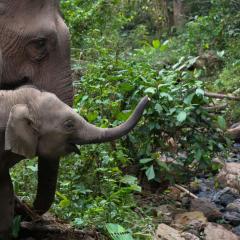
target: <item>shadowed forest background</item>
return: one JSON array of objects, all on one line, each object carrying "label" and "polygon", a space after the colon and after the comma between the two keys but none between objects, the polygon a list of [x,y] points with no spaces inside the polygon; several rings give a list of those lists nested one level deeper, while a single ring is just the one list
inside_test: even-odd
[{"label": "shadowed forest background", "polygon": [[[161,216],[156,216],[154,208],[159,195],[164,195],[168,186],[177,183],[183,184],[200,175],[211,176],[218,172],[219,164],[212,160],[217,157],[225,158],[232,145],[225,133],[227,128],[240,120],[240,102],[208,97],[209,92],[229,94],[238,96],[240,87],[240,0],[234,0],[87,0],[61,0],[62,13],[71,33],[72,43],[72,63],[75,91],[75,109],[90,122],[102,127],[116,126],[127,119],[141,97],[148,95],[151,101],[141,121],[132,133],[120,140],[108,144],[81,146],[79,155],[71,155],[62,159],[55,204],[51,210],[58,217],[71,222],[78,229],[96,229],[107,239],[108,234],[106,224],[113,223],[118,224],[130,231],[134,239],[152,239],[157,226],[161,221]],[[27,202],[32,201],[36,187],[37,164],[35,160],[20,162],[12,171],[12,177],[17,195]]]}]

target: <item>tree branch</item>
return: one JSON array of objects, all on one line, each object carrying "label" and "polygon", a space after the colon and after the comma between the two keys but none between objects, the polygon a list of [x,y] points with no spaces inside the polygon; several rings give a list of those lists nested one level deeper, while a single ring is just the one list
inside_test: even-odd
[{"label": "tree branch", "polygon": [[240,97],[235,96],[228,94],[223,94],[217,93],[207,92],[205,91],[204,95],[208,97],[222,99],[226,98],[231,100],[240,101]]}]

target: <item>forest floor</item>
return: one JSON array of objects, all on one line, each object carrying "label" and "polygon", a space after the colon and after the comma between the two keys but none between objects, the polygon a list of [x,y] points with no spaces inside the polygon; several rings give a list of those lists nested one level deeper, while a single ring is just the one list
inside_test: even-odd
[{"label": "forest floor", "polygon": [[[167,240],[196,240],[200,239],[207,240],[234,240],[240,239],[240,186],[239,182],[240,170],[240,146],[236,144],[234,150],[223,163],[220,159],[214,160],[220,162],[224,168],[215,176],[209,175],[197,177],[192,181],[184,185],[177,185],[170,186],[164,192],[156,187],[154,192],[145,190],[135,196],[139,206],[145,211],[150,211],[157,231],[153,235],[156,240],[166,239]],[[66,240],[83,239],[87,240],[98,239],[106,239],[107,237],[100,234],[97,230],[87,231],[72,228],[71,225],[48,213],[41,217],[31,216],[34,220],[30,222],[26,221],[21,223],[21,227],[20,234],[18,239],[23,240]],[[142,213],[136,209],[136,211],[141,218]]]}]

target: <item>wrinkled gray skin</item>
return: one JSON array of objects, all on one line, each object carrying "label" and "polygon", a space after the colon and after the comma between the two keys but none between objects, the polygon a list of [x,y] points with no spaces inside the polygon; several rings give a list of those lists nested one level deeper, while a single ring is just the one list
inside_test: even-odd
[{"label": "wrinkled gray skin", "polygon": [[[71,106],[73,97],[73,92],[70,63],[70,54],[69,31],[62,18],[59,11],[59,0],[0,0],[0,90],[14,89],[25,84],[35,85],[38,89],[42,89],[56,94],[62,101]],[[40,213],[46,212],[52,204],[57,178],[58,160],[56,156],[54,159],[47,159],[40,157],[38,163],[39,170],[38,175],[38,186],[36,198],[34,204],[34,208]]]},{"label": "wrinkled gray skin", "polygon": [[[24,87],[19,89],[11,91],[0,91],[0,163],[0,239],[8,239],[8,234],[13,217],[14,209],[13,192],[11,180],[9,174],[9,169],[22,159],[37,156],[46,161],[46,165],[54,166],[57,176],[58,160],[59,158],[72,152],[78,152],[77,145],[107,142],[121,137],[129,132],[136,124],[140,118],[148,101],[147,97],[143,98],[127,121],[118,127],[107,129],[98,128],[86,121],[80,116],[70,107],[57,98],[56,95],[48,92],[42,92],[34,88],[28,87]],[[52,179],[50,177],[46,183],[51,184]]]}]

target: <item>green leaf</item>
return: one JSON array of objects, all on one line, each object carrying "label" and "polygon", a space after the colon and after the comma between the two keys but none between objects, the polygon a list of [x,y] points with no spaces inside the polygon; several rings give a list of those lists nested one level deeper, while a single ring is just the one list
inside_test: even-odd
[{"label": "green leaf", "polygon": [[156,92],[156,88],[152,87],[148,87],[150,88],[145,89],[144,93],[148,93],[155,94]]},{"label": "green leaf", "polygon": [[131,185],[130,188],[132,191],[141,192],[142,190],[141,186],[137,185]]},{"label": "green leaf", "polygon": [[86,119],[90,122],[92,122],[97,119],[98,115],[98,113],[96,112],[89,112],[86,117],[88,118]]},{"label": "green leaf", "polygon": [[158,113],[161,113],[162,109],[163,109],[159,103],[157,103],[154,108]]},{"label": "green leaf", "polygon": [[157,164],[166,171],[169,172],[170,170],[167,164],[166,163],[161,161],[162,160],[157,160]]},{"label": "green leaf", "polygon": [[218,116],[217,121],[219,127],[223,130],[225,130],[227,127],[226,122],[223,116]]},{"label": "green leaf", "polygon": [[60,208],[65,208],[69,206],[71,202],[70,201],[66,196],[57,191],[56,194],[56,195],[62,199],[59,204]]},{"label": "green leaf", "polygon": [[224,54],[225,56],[225,51],[224,50],[222,51],[218,51],[217,54],[220,58],[223,58]]},{"label": "green leaf", "polygon": [[200,88],[197,88],[196,91],[196,95],[199,96],[203,96],[204,94],[204,90]]},{"label": "green leaf", "polygon": [[134,89],[134,86],[128,83],[123,83],[119,85],[119,89],[124,92],[128,92]]},{"label": "green leaf", "polygon": [[149,180],[153,180],[155,178],[155,174],[154,169],[152,164],[146,171],[145,173],[148,179]]},{"label": "green leaf", "polygon": [[139,162],[142,164],[145,164],[154,160],[151,158],[145,158],[143,160],[142,158]]},{"label": "green leaf", "polygon": [[155,49],[158,49],[159,48],[161,44],[159,40],[157,39],[158,40],[154,40],[153,39],[152,44]]},{"label": "green leaf", "polygon": [[160,51],[163,52],[168,49],[169,44],[169,40],[166,40],[160,47]]},{"label": "green leaf", "polygon": [[126,176],[122,177],[121,182],[129,185],[133,185],[137,183],[137,178],[133,176],[129,175],[124,175]]},{"label": "green leaf", "polygon": [[133,238],[130,232],[128,231],[120,225],[118,224],[108,223],[107,225],[106,223],[106,228],[112,240],[133,240]]},{"label": "green leaf", "polygon": [[38,170],[38,165],[33,165],[35,166],[27,166],[27,168],[31,170],[33,172],[37,172]]},{"label": "green leaf", "polygon": [[195,94],[193,93],[191,94],[190,94],[184,98],[184,103],[188,105],[192,103],[193,98]]},{"label": "green leaf", "polygon": [[173,99],[171,95],[167,93],[164,92],[160,93],[161,98],[162,97],[164,97],[168,98],[169,101],[172,101]]},{"label": "green leaf", "polygon": [[183,111],[179,112],[179,114],[177,116],[177,121],[180,122],[184,122],[185,121],[187,117],[187,113],[184,111]]},{"label": "green leaf", "polygon": [[125,121],[129,118],[130,114],[131,116],[131,111],[122,111],[124,112],[119,112],[116,117],[118,119],[116,120]]},{"label": "green leaf", "polygon": [[80,226],[84,223],[83,219],[79,218],[75,218],[73,222],[75,225]]}]

